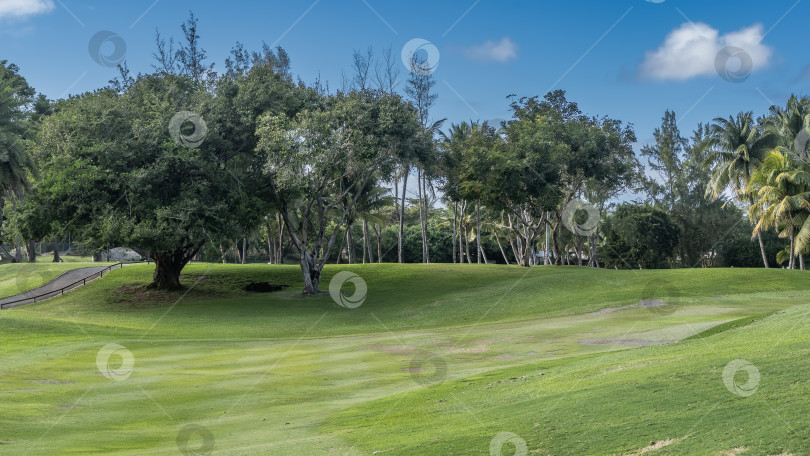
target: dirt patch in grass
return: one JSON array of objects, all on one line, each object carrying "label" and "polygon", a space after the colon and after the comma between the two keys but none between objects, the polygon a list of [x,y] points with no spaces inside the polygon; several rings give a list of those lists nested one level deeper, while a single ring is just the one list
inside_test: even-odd
[{"label": "dirt patch in grass", "polygon": [[746,447],[736,447],[729,450],[722,451],[717,453],[718,455],[723,456],[736,456],[741,454],[748,450],[748,448]]},{"label": "dirt patch in grass", "polygon": [[[217,288],[203,285],[202,282],[190,290],[186,283],[187,288],[173,291],[157,290],[151,289],[148,284],[129,284],[118,287],[111,297],[112,303],[126,305],[132,308],[147,308],[171,304],[175,302],[182,296],[189,298],[207,298],[232,297],[234,292],[227,292]],[[241,289],[235,292],[239,294],[244,293]]]},{"label": "dirt patch in grass", "polygon": [[666,344],[676,342],[675,340],[646,340],[640,339],[618,340],[612,340],[601,338],[597,339],[580,339],[577,341],[581,344],[590,345],[614,345],[637,346],[641,346],[661,344]]},{"label": "dirt patch in grass", "polygon": [[649,300],[643,300],[638,303],[638,306],[641,307],[646,308],[650,308],[661,307],[669,305],[669,303],[659,299],[651,299]]},{"label": "dirt patch in grass", "polygon": [[635,452],[629,454],[626,456],[637,456],[645,454],[662,448],[670,445],[678,441],[678,439],[669,439],[661,441],[655,442],[651,442],[649,446],[640,449]]},{"label": "dirt patch in grass", "polygon": [[381,351],[393,354],[410,355],[416,352],[413,347],[401,345],[373,345],[368,347],[369,349],[377,351]]},{"label": "dirt patch in grass", "polygon": [[618,311],[635,308],[654,308],[666,306],[671,305],[663,300],[657,299],[652,299],[650,300],[643,300],[638,302],[640,303],[633,305],[629,305],[617,307],[610,307],[598,310],[594,312],[590,312],[589,315],[602,315],[612,313]]}]

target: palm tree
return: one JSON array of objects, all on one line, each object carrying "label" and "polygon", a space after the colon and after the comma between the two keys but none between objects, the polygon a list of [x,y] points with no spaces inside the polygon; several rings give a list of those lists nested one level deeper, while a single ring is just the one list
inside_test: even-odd
[{"label": "palm tree", "polygon": [[[709,150],[704,167],[715,168],[706,189],[706,195],[715,202],[725,190],[732,190],[738,200],[754,204],[753,195],[746,191],[753,172],[762,161],[767,153],[775,145],[776,139],[772,133],[755,124],[752,112],[740,112],[736,117],[716,118],[710,128],[709,137],[705,145]],[[756,231],[765,269],[769,266],[761,233]]]},{"label": "palm tree", "polygon": [[20,75],[16,66],[4,60],[0,62],[0,226],[2,226],[4,205],[7,197],[22,197],[25,192],[30,189],[29,173],[33,174],[35,170],[33,161],[27,150],[22,138],[27,136],[29,116],[25,108],[33,99],[34,91]]},{"label": "palm tree", "polygon": [[[765,126],[777,139],[778,145],[792,150],[803,159],[807,160],[807,142],[810,136],[807,136],[810,132],[810,98],[805,97],[799,98],[792,94],[784,109],[773,105],[770,109],[770,116],[766,119]],[[798,144],[800,139],[803,139],[803,144]],[[805,133],[804,138],[800,137],[801,133]]]},{"label": "palm tree", "polygon": [[[788,149],[780,147],[771,151],[752,175],[747,190],[751,195],[755,195],[757,199],[748,212],[751,219],[758,221],[753,231],[760,234],[763,229],[776,228],[780,237],[790,239],[790,246],[776,258],[780,263],[787,259],[789,263],[788,268],[794,269],[796,256],[804,251],[810,239],[810,223],[807,218],[810,213],[810,165]],[[796,241],[801,237],[801,242]]]}]

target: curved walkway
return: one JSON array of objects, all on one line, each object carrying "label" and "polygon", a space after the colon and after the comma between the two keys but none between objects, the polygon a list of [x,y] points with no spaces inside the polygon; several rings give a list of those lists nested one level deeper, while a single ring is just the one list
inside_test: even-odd
[{"label": "curved walkway", "polygon": [[120,263],[114,265],[91,267],[78,268],[63,273],[46,284],[28,291],[15,295],[0,299],[0,309],[7,309],[46,300],[58,296],[83,285],[102,276],[109,271],[123,267],[134,265],[140,263],[134,263],[124,264]]}]

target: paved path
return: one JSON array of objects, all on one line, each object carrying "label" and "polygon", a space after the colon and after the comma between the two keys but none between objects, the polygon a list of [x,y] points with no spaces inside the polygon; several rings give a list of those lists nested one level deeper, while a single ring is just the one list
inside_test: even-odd
[{"label": "paved path", "polygon": [[130,264],[121,264],[109,266],[103,266],[79,268],[65,272],[46,284],[23,293],[0,299],[0,309],[6,309],[42,301],[62,294],[85,284],[102,276],[111,270],[126,266],[133,265],[139,263],[132,263]]}]

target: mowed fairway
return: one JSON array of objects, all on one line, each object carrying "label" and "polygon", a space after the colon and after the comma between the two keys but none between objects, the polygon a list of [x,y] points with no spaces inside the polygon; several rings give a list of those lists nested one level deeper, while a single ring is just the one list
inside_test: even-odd
[{"label": "mowed fairway", "polygon": [[[64,296],[41,303],[0,312],[0,454],[58,454],[191,454],[370,455],[488,455],[493,437],[507,431],[524,440],[529,454],[724,454],[809,454],[810,372],[807,328],[809,276],[802,271],[727,269],[620,271],[570,267],[525,268],[488,265],[367,265],[327,266],[318,297],[303,297],[298,266],[192,264],[184,270],[185,291],[171,294],[145,291],[153,267],[146,265],[121,269]],[[356,272],[369,285],[366,300],[356,310],[337,306],[327,292],[330,278],[342,269]],[[762,375],[758,390],[748,397],[732,394],[722,380],[724,367],[736,358],[752,362]],[[261,281],[290,286],[281,292],[247,293],[243,286]],[[99,363],[99,351],[110,343],[123,347]],[[11,277],[13,265],[3,265],[0,277]],[[506,444],[502,454],[513,454],[515,447]],[[121,361],[134,361],[131,371]]]}]

